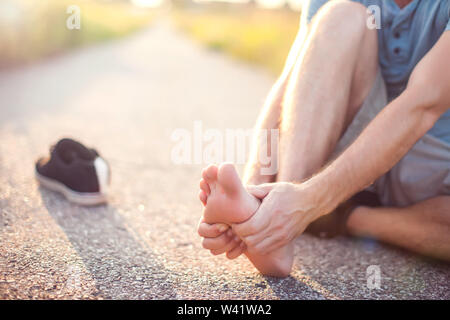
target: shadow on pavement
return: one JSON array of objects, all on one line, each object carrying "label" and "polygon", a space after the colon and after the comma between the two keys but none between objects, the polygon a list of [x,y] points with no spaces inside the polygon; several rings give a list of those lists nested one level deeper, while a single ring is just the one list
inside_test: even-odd
[{"label": "shadow on pavement", "polygon": [[277,297],[282,300],[291,300],[296,298],[294,293],[298,292],[299,293],[298,299],[304,300],[307,299],[315,300],[332,299],[337,299],[334,295],[324,288],[318,283],[309,277],[307,276],[300,277],[304,279],[297,279],[296,275],[292,275],[286,278],[281,279],[270,277],[264,277],[267,283]]},{"label": "shadow on pavement", "polygon": [[49,213],[62,229],[73,246],[80,256],[95,282],[99,295],[106,299],[176,299],[176,293],[168,280],[168,273],[162,264],[158,263],[156,255],[148,248],[142,246],[144,242],[139,240],[127,227],[123,218],[115,208],[108,205],[87,208],[68,203],[61,195],[39,187],[42,200]]}]

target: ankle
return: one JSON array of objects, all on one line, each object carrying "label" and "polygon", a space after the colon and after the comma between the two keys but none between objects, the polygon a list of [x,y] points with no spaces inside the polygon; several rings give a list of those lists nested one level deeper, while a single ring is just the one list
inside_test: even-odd
[{"label": "ankle", "polygon": [[365,226],[367,221],[366,216],[371,213],[370,212],[371,208],[369,207],[362,206],[358,206],[353,209],[348,218],[346,224],[346,228],[349,234],[353,235],[354,236],[366,236],[367,234]]}]

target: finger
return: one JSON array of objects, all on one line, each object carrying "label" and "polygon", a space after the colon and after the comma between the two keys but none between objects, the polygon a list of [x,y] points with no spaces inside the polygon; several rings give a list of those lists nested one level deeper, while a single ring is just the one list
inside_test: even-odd
[{"label": "finger", "polygon": [[201,202],[202,202],[204,206],[206,206],[207,196],[205,192],[206,191],[200,190],[198,195]]},{"label": "finger", "polygon": [[261,232],[245,237],[242,239],[245,243],[246,245],[250,247],[254,247],[261,242],[269,237],[263,229],[263,232]]},{"label": "finger", "polygon": [[216,250],[220,249],[228,244],[232,239],[225,234],[223,234],[219,236],[214,238],[203,238],[202,244],[203,248],[210,250]]},{"label": "finger", "polygon": [[249,193],[256,197],[260,199],[262,199],[267,196],[268,193],[273,189],[274,185],[273,183],[265,183],[267,184],[255,185],[247,185],[246,188]]},{"label": "finger", "polygon": [[253,246],[252,247],[248,246],[250,251],[250,249],[254,252],[261,255],[265,255],[269,253],[275,249],[280,248],[281,244],[279,240],[273,236],[272,236],[265,239]]},{"label": "finger", "polygon": [[210,238],[215,238],[219,236],[226,231],[229,227],[228,225],[222,224],[208,224],[204,222],[201,222],[198,227],[198,233],[201,237]]},{"label": "finger", "polygon": [[218,255],[222,254],[226,252],[232,251],[235,248],[240,246],[241,240],[236,241],[236,239],[231,239],[226,245],[221,248],[213,250],[210,250],[213,255]]},{"label": "finger", "polygon": [[200,189],[204,191],[207,196],[211,195],[210,194],[210,188],[208,183],[203,179],[201,179],[199,183]]},{"label": "finger", "polygon": [[258,209],[252,217],[244,222],[239,224],[232,224],[233,231],[243,239],[248,236],[258,233],[265,229],[270,223],[270,212],[266,208],[263,203]]},{"label": "finger", "polygon": [[226,255],[228,259],[232,260],[235,259],[245,252],[246,248],[246,246],[244,242],[241,242],[239,245],[230,251],[228,251]]}]

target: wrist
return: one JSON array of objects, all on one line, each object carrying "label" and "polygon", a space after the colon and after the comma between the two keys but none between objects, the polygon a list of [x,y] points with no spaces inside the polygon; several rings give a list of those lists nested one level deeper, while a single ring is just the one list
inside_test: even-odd
[{"label": "wrist", "polygon": [[299,185],[302,190],[303,197],[309,198],[310,208],[313,221],[314,220],[333,211],[337,207],[341,201],[340,193],[340,189],[338,185],[334,185],[327,179],[321,177],[318,175],[308,180],[304,183]]}]

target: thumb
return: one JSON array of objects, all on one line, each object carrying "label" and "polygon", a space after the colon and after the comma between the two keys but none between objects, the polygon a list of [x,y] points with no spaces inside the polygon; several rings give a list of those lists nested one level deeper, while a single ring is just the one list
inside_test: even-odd
[{"label": "thumb", "polygon": [[247,191],[252,195],[259,199],[262,199],[266,197],[269,192],[273,189],[274,185],[273,183],[265,183],[267,184],[255,185],[250,185],[246,186]]}]

